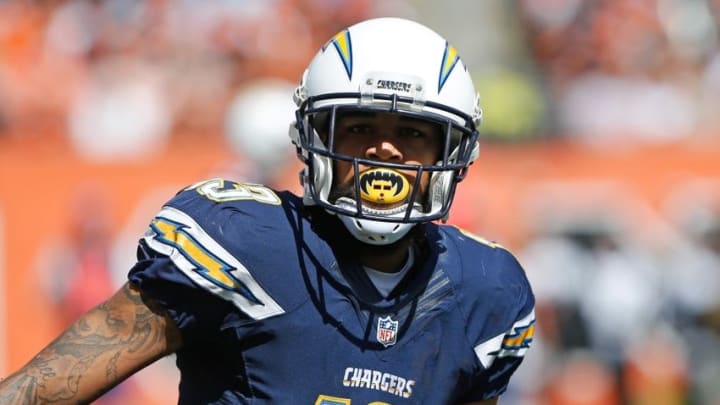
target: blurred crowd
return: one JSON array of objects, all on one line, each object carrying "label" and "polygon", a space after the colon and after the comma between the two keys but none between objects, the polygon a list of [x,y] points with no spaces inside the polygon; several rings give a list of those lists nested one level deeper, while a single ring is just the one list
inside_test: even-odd
[{"label": "blurred crowd", "polygon": [[533,59],[537,65],[554,108],[551,130],[569,136],[581,137],[594,142],[620,141],[630,136],[656,141],[673,140],[689,136],[710,136],[709,131],[720,129],[720,121],[717,112],[720,101],[720,2],[716,0],[634,0],[628,1],[606,0],[520,0],[520,16]]},{"label": "blurred crowd", "polygon": [[[0,1],[0,141],[58,137],[70,143],[80,159],[96,162],[150,158],[174,139],[221,137],[241,155],[254,161],[253,181],[269,181],[284,157],[291,156],[285,129],[293,114],[289,96],[307,62],[325,40],[347,25],[370,16],[389,15],[413,17],[447,35],[473,70],[484,105],[483,137],[490,142],[524,143],[575,140],[606,149],[633,142],[689,142],[720,146],[720,0],[465,0],[451,3],[428,0],[86,0]],[[664,221],[656,221],[657,227],[640,234],[632,221],[634,202],[623,203],[617,190],[595,190],[597,194],[585,193],[587,203],[564,206],[567,194],[536,190],[544,199],[528,202],[533,231],[521,246],[512,246],[526,267],[538,299],[539,334],[503,404],[720,404],[720,179],[710,179],[668,196]],[[54,270],[64,272],[45,288],[59,305],[86,306],[72,280],[109,284],[107,255],[109,232],[82,211],[71,216],[76,228]]]},{"label": "blurred crowd", "polygon": [[93,160],[136,159],[157,153],[172,136],[223,134],[228,107],[236,93],[247,83],[262,78],[297,81],[305,64],[323,42],[340,29],[369,13],[369,1],[279,0],[206,1],[162,0],[139,1],[129,0],[107,1],[99,0],[0,1],[0,135],[23,137],[52,136],[68,137],[81,157]]},{"label": "blurred crowd", "polygon": [[[296,82],[307,60],[327,38],[346,25],[373,15],[409,16],[438,27],[455,43],[472,69],[487,105],[484,135],[494,139],[519,140],[552,137],[576,137],[595,143],[610,143],[629,138],[660,141],[691,137],[710,137],[720,126],[717,106],[720,102],[720,2],[716,0],[569,0],[459,1],[449,7],[425,0],[217,0],[200,2],[185,0],[73,0],[0,1],[0,133],[26,137],[49,133],[71,138],[80,153],[94,160],[151,154],[170,137],[202,132],[221,134],[230,102],[246,83],[263,77]],[[144,142],[145,148],[132,147]]]},{"label": "blurred crowd", "polygon": [[[669,195],[660,216],[626,190],[611,184],[585,184],[566,187],[545,184],[537,187],[526,213],[532,230],[518,253],[535,290],[540,331],[526,368],[522,370],[518,398],[529,394],[532,404],[538,391],[551,404],[720,404],[720,230],[720,178],[706,184],[687,184]],[[568,200],[568,192],[580,194]]]}]

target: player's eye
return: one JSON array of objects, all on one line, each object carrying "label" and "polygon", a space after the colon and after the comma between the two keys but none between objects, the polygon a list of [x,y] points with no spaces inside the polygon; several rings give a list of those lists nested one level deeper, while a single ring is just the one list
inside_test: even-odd
[{"label": "player's eye", "polygon": [[421,139],[426,137],[427,136],[426,132],[416,128],[412,127],[402,127],[398,129],[398,134],[403,137],[415,139]]},{"label": "player's eye", "polygon": [[361,135],[359,134],[369,134],[373,132],[373,128],[369,125],[363,124],[356,124],[346,128],[349,133]]}]

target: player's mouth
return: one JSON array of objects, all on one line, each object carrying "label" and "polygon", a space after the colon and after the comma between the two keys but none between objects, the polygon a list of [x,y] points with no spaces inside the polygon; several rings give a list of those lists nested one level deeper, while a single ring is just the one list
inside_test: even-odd
[{"label": "player's mouth", "polygon": [[[371,168],[361,172],[359,176],[360,195],[363,213],[378,215],[392,215],[400,212],[404,212],[407,208],[407,201],[411,193],[411,182],[402,172],[387,168]],[[356,209],[355,192],[353,184],[332,194],[331,201],[340,206],[344,206],[350,209]],[[417,202],[415,206],[421,206]]]},{"label": "player's mouth", "polygon": [[372,168],[359,173],[360,196],[363,202],[369,203],[380,208],[389,208],[397,204],[405,201],[410,193],[410,184],[407,178],[401,173],[392,169],[382,168]]}]

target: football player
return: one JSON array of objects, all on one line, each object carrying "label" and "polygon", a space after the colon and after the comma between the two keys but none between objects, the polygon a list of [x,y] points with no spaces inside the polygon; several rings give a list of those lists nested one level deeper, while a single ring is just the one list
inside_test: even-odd
[{"label": "football player", "polygon": [[534,299],[523,269],[507,249],[440,222],[446,219],[457,186],[478,154],[478,132],[481,112],[470,75],[454,47],[427,27],[404,19],[384,18],[363,21],[342,31],[325,44],[310,63],[293,97],[299,108],[289,133],[304,165],[302,197],[263,186],[214,178],[185,188],[160,209],[139,243],[137,264],[129,271],[129,282],[112,297],[83,316],[24,367],[2,383],[1,403],[77,403],[91,401],[136,371],[170,353],[176,353],[181,376],[179,398],[180,404],[495,404],[534,338]]}]

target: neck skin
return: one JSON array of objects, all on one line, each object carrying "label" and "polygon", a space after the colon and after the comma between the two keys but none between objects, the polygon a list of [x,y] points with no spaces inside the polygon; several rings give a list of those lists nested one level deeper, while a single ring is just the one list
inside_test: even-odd
[{"label": "neck skin", "polygon": [[358,251],[358,257],[361,264],[365,266],[381,272],[390,273],[394,273],[400,271],[407,261],[408,255],[408,251],[413,239],[410,234],[395,243],[387,246],[378,246],[363,244],[361,243],[362,247]]}]

